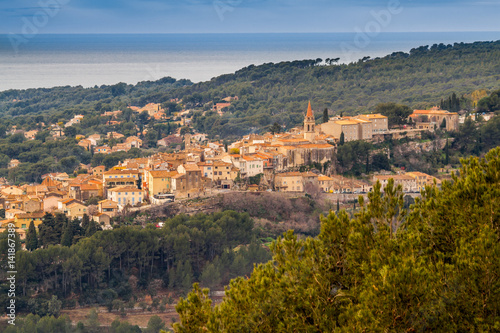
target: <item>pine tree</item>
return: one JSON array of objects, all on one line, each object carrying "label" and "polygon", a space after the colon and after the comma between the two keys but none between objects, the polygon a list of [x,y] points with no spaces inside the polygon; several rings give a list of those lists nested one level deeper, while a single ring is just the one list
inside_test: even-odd
[{"label": "pine tree", "polygon": [[26,249],[30,251],[32,251],[38,248],[38,239],[36,229],[33,220],[30,223],[27,235],[26,236]]},{"label": "pine tree", "polygon": [[290,231],[272,245],[273,260],[255,267],[251,277],[232,280],[222,303],[212,308],[208,290],[201,290],[197,284],[186,299],[181,299],[176,308],[180,316],[180,322],[174,325],[175,332],[212,331],[252,331],[257,325],[262,332],[318,331],[322,332],[343,331],[390,332],[417,331],[422,332],[493,331],[497,329],[500,310],[500,262],[497,255],[500,251],[498,217],[500,206],[500,147],[496,147],[481,159],[473,158],[463,161],[460,176],[452,175],[452,181],[443,182],[442,187],[427,186],[420,200],[416,200],[408,213],[404,207],[405,202],[401,186],[394,186],[394,180],[390,179],[382,195],[381,186],[378,182],[368,196],[369,202],[359,199],[360,208],[351,220],[344,210],[338,214],[331,213],[321,219],[321,231],[317,238],[302,239]]},{"label": "pine tree", "polygon": [[57,213],[55,218],[51,213],[46,213],[42,219],[42,223],[39,226],[39,237],[40,243],[43,247],[47,247],[48,245],[52,245],[59,244],[61,236],[63,221],[64,223],[65,215]]},{"label": "pine tree", "polygon": [[80,220],[79,219],[75,217],[70,223],[72,232],[72,240],[73,244],[76,244],[81,238],[85,236],[85,232],[82,228],[80,224]]}]

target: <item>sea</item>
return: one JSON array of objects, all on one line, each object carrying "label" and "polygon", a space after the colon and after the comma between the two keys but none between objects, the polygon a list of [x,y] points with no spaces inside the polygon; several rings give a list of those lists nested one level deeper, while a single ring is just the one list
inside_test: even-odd
[{"label": "sea", "polygon": [[338,63],[349,63],[367,56],[374,58],[400,51],[406,52],[415,47],[442,43],[447,44],[466,42],[500,40],[500,32],[427,32],[395,33],[383,32],[370,35],[361,32],[357,33],[314,33],[206,34],[42,34],[24,35],[6,34],[0,35],[0,91],[12,89],[45,88],[67,85],[89,87],[122,83],[134,84],[140,81],[156,80],[168,76],[178,79],[188,79],[194,82],[206,81],[223,74],[233,73],[241,68],[265,63],[309,59],[340,58]]}]

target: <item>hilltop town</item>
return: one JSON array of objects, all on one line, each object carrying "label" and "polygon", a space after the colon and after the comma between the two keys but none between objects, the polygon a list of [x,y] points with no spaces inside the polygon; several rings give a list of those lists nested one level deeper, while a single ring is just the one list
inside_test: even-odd
[{"label": "hilltop town", "polygon": [[[0,201],[5,213],[3,225],[14,222],[20,235],[23,239],[31,222],[38,228],[46,213],[61,213],[72,219],[82,219],[86,215],[104,228],[112,228],[113,218],[125,211],[143,209],[180,200],[212,196],[229,191],[270,191],[299,194],[310,193],[338,194],[347,193],[359,194],[371,192],[375,182],[380,181],[383,188],[390,178],[403,187],[404,192],[417,193],[427,185],[435,184],[440,185],[441,180],[428,174],[416,171],[410,172],[388,168],[359,179],[341,176],[335,172],[335,157],[338,147],[346,143],[358,140],[375,143],[405,138],[418,139],[423,133],[440,129],[444,131],[456,131],[464,118],[457,113],[439,109],[435,107],[429,110],[414,110],[407,120],[408,125],[390,128],[388,118],[381,114],[364,114],[351,117],[333,116],[318,123],[309,101],[304,117],[303,126],[293,128],[285,132],[278,126],[274,126],[273,131],[261,135],[251,134],[229,144],[210,140],[202,133],[196,133],[189,128],[190,110],[179,111],[176,115],[178,128],[175,133],[157,140],[157,147],[170,147],[168,151],[160,151],[146,157],[124,159],[113,165],[89,165],[79,164],[74,173],[59,172],[44,174],[40,183],[22,184],[8,184],[4,178],[0,192]],[[103,157],[116,152],[142,149],[148,130],[137,126],[129,136],[112,130],[105,135],[96,133],[84,136],[70,129],[83,121],[84,115],[76,115],[67,122],[48,125],[52,139],[57,140],[73,134],[78,145],[95,156],[99,154]],[[132,106],[130,110],[153,121],[160,121],[170,118],[161,104],[150,103],[141,108]],[[101,116],[106,117],[108,125],[120,124],[119,118],[123,111],[105,111]],[[224,103],[214,104],[213,109],[221,115],[237,97],[228,97]],[[34,130],[22,133],[27,140],[33,140],[39,132]],[[17,168],[21,162],[13,158],[8,165],[9,170]],[[19,133],[14,127],[11,134]]]}]

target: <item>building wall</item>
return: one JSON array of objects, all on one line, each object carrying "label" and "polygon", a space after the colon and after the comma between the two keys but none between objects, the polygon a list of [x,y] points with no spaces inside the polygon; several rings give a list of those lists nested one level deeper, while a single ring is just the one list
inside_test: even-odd
[{"label": "building wall", "polygon": [[66,215],[71,218],[75,218],[76,217],[81,219],[82,217],[83,219],[83,215],[88,214],[87,207],[83,205],[76,204],[69,207],[68,207],[66,211]]},{"label": "building wall", "polygon": [[137,204],[138,203],[142,202],[143,198],[143,194],[142,191],[136,191],[129,189],[124,189],[122,190],[116,190],[108,192],[108,199],[109,199],[117,203],[121,206],[124,206],[128,204],[132,205],[132,206]]},{"label": "building wall", "polygon": [[149,194],[150,196],[164,193],[169,193],[172,191],[171,178],[169,177],[153,177],[150,173],[149,175]]},{"label": "building wall", "polygon": [[276,175],[275,180],[275,188],[279,188],[279,191],[284,192],[303,192],[303,187],[302,176],[288,176]]},{"label": "building wall", "polygon": [[358,139],[363,140],[371,140],[373,135],[373,123],[371,122],[361,122],[363,123],[359,123],[358,128],[359,132],[358,135]]},{"label": "building wall", "polygon": [[358,140],[359,134],[358,124],[343,124],[338,122],[338,120],[330,120],[330,121],[321,125],[321,129],[325,134],[333,136],[337,138],[340,138],[342,131],[344,134],[344,138],[345,142],[356,140]]}]

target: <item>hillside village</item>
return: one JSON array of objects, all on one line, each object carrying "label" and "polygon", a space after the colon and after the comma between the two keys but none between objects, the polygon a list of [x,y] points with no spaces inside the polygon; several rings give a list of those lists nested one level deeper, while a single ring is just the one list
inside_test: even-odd
[{"label": "hillside village", "polygon": [[[338,146],[346,142],[357,140],[375,142],[406,137],[415,138],[425,131],[434,131],[437,127],[449,131],[457,130],[460,122],[458,113],[450,112],[435,107],[430,110],[415,110],[408,118],[410,125],[390,130],[387,117],[380,114],[368,114],[351,117],[332,117],[321,124],[317,123],[310,101],[305,114],[303,125],[282,133],[278,130],[261,135],[254,134],[248,135],[229,145],[216,141],[208,141],[206,134],[188,132],[182,135],[180,127],[175,134],[159,139],[157,146],[177,146],[174,152],[160,152],[148,157],[123,160],[113,167],[82,165],[78,168],[85,171],[75,176],[64,173],[51,173],[43,175],[41,184],[10,185],[4,180],[0,190],[0,204],[6,214],[2,226],[13,221],[22,239],[32,221],[37,228],[46,213],[62,213],[71,219],[82,219],[85,214],[105,228],[112,228],[113,218],[124,211],[165,204],[172,201],[210,196],[229,191],[271,191],[291,193],[366,193],[371,191],[375,182],[380,181],[383,188],[392,177],[396,184],[401,184],[405,192],[419,192],[426,184],[441,183],[439,179],[421,172],[388,171],[372,175],[370,181],[348,178],[336,174],[332,164]],[[143,137],[147,130],[136,126],[137,135],[127,136],[112,130],[105,135],[95,134],[86,136],[75,134],[79,146],[97,155],[143,148]],[[134,112],[145,113],[156,120],[170,118],[160,104],[151,103],[142,108],[130,106]],[[63,137],[66,128],[82,122],[84,115],[77,115],[67,122],[50,125],[50,134],[55,139]],[[214,104],[213,109],[221,115],[236,97],[229,97],[222,103]],[[190,123],[189,111],[182,111],[177,114],[177,121],[182,127]],[[110,117],[109,124],[117,124],[114,118],[123,112],[117,110],[105,112],[102,116]],[[23,132],[27,140],[32,140],[36,135],[36,131]],[[17,168],[20,162],[14,159],[9,162],[9,168]],[[103,144],[103,139],[114,144]]]}]

